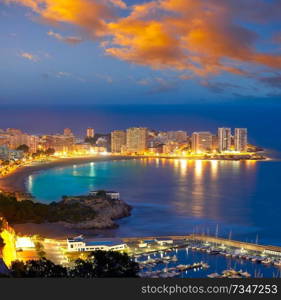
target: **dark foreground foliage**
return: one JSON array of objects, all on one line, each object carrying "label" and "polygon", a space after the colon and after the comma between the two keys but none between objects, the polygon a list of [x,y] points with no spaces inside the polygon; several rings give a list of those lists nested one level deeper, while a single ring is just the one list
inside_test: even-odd
[{"label": "dark foreground foliage", "polygon": [[87,260],[76,260],[71,268],[67,268],[60,265],[57,265],[50,261],[44,258],[37,261],[32,260],[25,263],[17,261],[12,264],[11,269],[11,277],[20,278],[93,278],[101,278],[134,277],[138,277],[139,268],[138,264],[132,261],[127,254],[123,254],[118,252],[108,251],[109,252],[101,251],[96,251],[91,253],[91,254]]},{"label": "dark foreground foliage", "polygon": [[72,223],[78,223],[84,221],[95,219],[96,213],[89,207],[84,206],[78,203],[69,204],[65,204],[61,202],[54,202],[50,204],[37,203],[29,200],[21,201],[17,201],[15,197],[10,195],[0,194],[0,213],[10,224],[31,223],[56,222],[62,221]]}]

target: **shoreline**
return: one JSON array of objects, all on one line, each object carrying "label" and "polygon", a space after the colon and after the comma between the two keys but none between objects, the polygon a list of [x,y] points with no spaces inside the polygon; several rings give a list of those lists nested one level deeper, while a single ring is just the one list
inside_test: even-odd
[{"label": "shoreline", "polygon": [[136,159],[136,157],[121,156],[106,156],[102,157],[92,156],[87,157],[63,158],[39,163],[35,165],[26,165],[18,168],[12,173],[0,178],[0,189],[1,191],[10,193],[21,192],[25,193],[28,192],[26,188],[25,182],[27,177],[35,173],[58,167],[65,167],[70,166],[74,164],[80,165],[92,162],[97,162],[114,161],[125,160]]},{"label": "shoreline", "polygon": [[[92,162],[118,161],[121,160],[148,159],[183,159],[182,157],[158,156],[120,156],[111,155],[107,156],[91,156],[81,157],[59,158],[43,162],[38,162],[38,164],[27,165],[20,167],[11,173],[0,178],[0,192],[15,193],[28,193],[25,183],[27,177],[35,173],[43,171],[54,168],[71,166],[73,164],[80,165]],[[186,158],[192,160],[205,160],[210,161],[214,160],[223,161],[247,161],[250,159],[226,159],[196,158]],[[268,156],[264,159],[259,159],[254,161],[264,161],[271,160]]]}]

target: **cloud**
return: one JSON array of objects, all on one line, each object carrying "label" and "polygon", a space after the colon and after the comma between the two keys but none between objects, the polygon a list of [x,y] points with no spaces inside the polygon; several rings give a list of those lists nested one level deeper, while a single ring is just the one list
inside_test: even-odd
[{"label": "cloud", "polygon": [[281,74],[276,74],[276,75],[268,77],[263,77],[259,79],[261,82],[269,86],[274,88],[281,89]]},{"label": "cloud", "polygon": [[[99,40],[104,49],[106,54],[131,63],[148,66],[154,69],[170,69],[187,72],[186,78],[193,76],[205,77],[226,72],[247,76],[250,68],[254,67],[270,69],[281,69],[281,54],[267,51],[261,51],[268,42],[263,36],[258,34],[259,30],[250,29],[265,23],[275,22],[281,19],[281,0],[268,1],[264,0],[195,0],[152,0],[129,6],[123,0],[5,0],[9,3],[16,3],[28,7],[45,21],[54,25],[59,24],[71,24],[82,30],[87,38]],[[49,35],[60,40],[74,44],[80,42],[76,37],[67,38],[50,30]],[[116,15],[116,7],[124,10],[120,16]]]},{"label": "cloud", "polygon": [[106,20],[110,19],[110,20],[114,19],[114,13],[112,7],[107,4],[108,1],[98,0],[24,0],[4,0],[8,3],[15,3],[29,8],[41,17],[43,21],[55,25],[61,23],[75,25],[85,30],[85,31],[91,38],[95,38],[99,36],[106,26]]},{"label": "cloud", "polygon": [[180,80],[173,78],[169,78],[157,77],[153,77],[151,78],[143,78],[136,81],[137,84],[148,87],[147,93],[150,94],[154,94],[165,93],[176,90],[180,87]]},{"label": "cloud", "polygon": [[67,79],[68,78],[76,80],[81,82],[85,82],[89,81],[85,78],[78,75],[67,72],[61,71],[58,72],[54,74],[56,78],[63,79],[63,78]]},{"label": "cloud", "polygon": [[56,77],[60,78],[64,77],[68,77],[72,76],[72,74],[67,72],[63,72],[61,71],[57,73],[56,76]]},{"label": "cloud", "polygon": [[[120,59],[151,67],[157,69],[170,68],[180,70],[190,70],[201,77],[210,74],[218,74],[225,71],[242,75],[246,73],[242,68],[243,64],[263,65],[272,68],[281,68],[281,55],[264,53],[258,51],[254,46],[260,38],[258,34],[235,22],[241,11],[239,7],[240,1],[200,0],[196,1],[190,0],[163,0],[161,1],[154,1],[134,6],[129,16],[108,24],[108,30],[112,35],[111,46],[106,48],[107,53]],[[247,6],[248,14],[244,13],[248,18],[253,17],[249,10],[253,8],[254,0],[251,6]]]},{"label": "cloud", "polygon": [[200,85],[205,87],[210,91],[217,94],[220,94],[224,92],[229,89],[239,89],[239,90],[243,89],[240,85],[232,84],[233,83],[221,82],[212,82],[208,80],[201,80],[200,83]]},{"label": "cloud", "polygon": [[31,53],[25,52],[23,52],[19,55],[22,57],[26,59],[34,62],[38,62],[39,60],[38,56],[35,55]]},{"label": "cloud", "polygon": [[122,9],[126,9],[127,7],[127,5],[124,1],[120,0],[110,0],[111,3],[116,6]]},{"label": "cloud", "polygon": [[55,38],[60,41],[75,45],[76,44],[78,44],[82,42],[83,41],[82,38],[75,36],[71,36],[65,37],[58,33],[54,32],[50,30],[47,34],[50,36]]}]

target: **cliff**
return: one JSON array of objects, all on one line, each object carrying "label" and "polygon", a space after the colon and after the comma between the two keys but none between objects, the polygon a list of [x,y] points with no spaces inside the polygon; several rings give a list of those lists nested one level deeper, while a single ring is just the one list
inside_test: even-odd
[{"label": "cliff", "polygon": [[130,215],[131,207],[120,199],[113,199],[103,191],[99,191],[98,194],[85,196],[68,197],[66,196],[59,202],[54,202],[47,204],[26,200],[18,201],[14,195],[4,194],[0,194],[0,212],[5,219],[11,224],[16,224],[35,223],[39,224],[46,223],[59,223],[69,227],[81,229],[98,229],[113,228],[118,225],[113,221]]},{"label": "cliff", "polygon": [[60,203],[67,205],[73,205],[78,204],[92,209],[95,214],[95,218],[76,223],[64,223],[66,227],[81,229],[99,229],[114,228],[119,226],[113,221],[125,217],[130,216],[132,207],[121,200],[112,199],[103,193],[99,195],[77,196],[64,196],[62,201]]}]

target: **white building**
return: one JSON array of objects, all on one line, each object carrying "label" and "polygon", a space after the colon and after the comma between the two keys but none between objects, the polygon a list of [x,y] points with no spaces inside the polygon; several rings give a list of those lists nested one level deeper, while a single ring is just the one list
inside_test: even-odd
[{"label": "white building", "polygon": [[[107,197],[108,197],[113,200],[120,200],[120,194],[119,192],[111,191],[105,191]],[[95,196],[101,191],[90,191],[90,193],[89,194],[93,196]]]},{"label": "white building", "polygon": [[242,152],[246,152],[247,150],[248,143],[247,132],[247,128],[235,128],[235,134],[234,139],[235,147],[235,151]]},{"label": "white building", "polygon": [[173,244],[173,240],[171,239],[166,239],[162,238],[164,239],[157,239],[155,240],[157,244],[162,245],[160,246],[171,245]]},{"label": "white building", "polygon": [[111,133],[111,152],[114,153],[118,153],[122,152],[122,147],[126,145],[126,132],[122,130],[116,130],[112,132]]},{"label": "white building", "polygon": [[127,151],[130,153],[143,153],[147,149],[148,143],[148,129],[146,128],[134,127],[136,128],[131,128],[127,129],[126,134],[126,143]]},{"label": "white building", "polygon": [[218,128],[218,144],[219,152],[231,151],[231,129],[229,128]]},{"label": "white building", "polygon": [[171,131],[167,132],[167,134],[168,140],[173,141],[179,143],[183,143],[187,142],[188,136],[186,131],[182,131],[181,130],[177,131]]},{"label": "white building", "polygon": [[212,134],[209,132],[194,132],[192,135],[192,152],[197,153],[203,153],[210,152],[212,148]]},{"label": "white building", "polygon": [[81,237],[71,239],[67,239],[67,248],[69,252],[88,252],[100,250],[105,251],[121,251],[126,249],[127,248],[127,244],[121,241],[86,241]]},{"label": "white building", "polygon": [[95,134],[95,130],[92,128],[87,128],[86,133],[86,137],[89,138],[94,138]]}]

